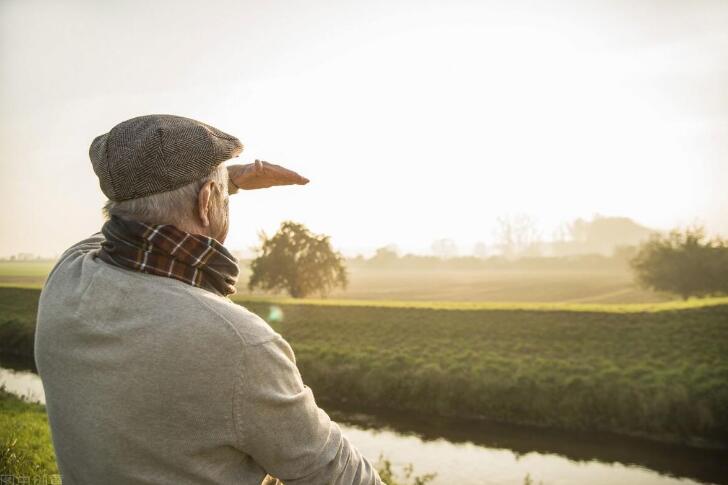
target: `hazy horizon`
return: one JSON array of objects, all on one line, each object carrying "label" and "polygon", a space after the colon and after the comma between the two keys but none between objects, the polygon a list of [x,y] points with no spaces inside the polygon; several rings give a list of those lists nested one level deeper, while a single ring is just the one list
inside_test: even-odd
[{"label": "hazy horizon", "polygon": [[[416,247],[403,248],[395,241],[379,246],[342,247],[334,245],[334,249],[341,252],[344,257],[352,259],[374,257],[380,249],[392,251],[399,256],[435,256],[446,259],[464,256],[473,256],[483,258],[503,256],[511,260],[517,260],[521,257],[595,255],[613,256],[622,246],[636,246],[654,233],[668,233],[658,229],[644,226],[629,218],[605,216],[596,213],[592,218],[565,222],[559,227],[560,231],[549,236],[542,234],[536,220],[530,220],[526,215],[522,214],[512,218],[502,218],[499,223],[508,225],[517,235],[508,248],[502,230],[497,230],[490,241],[477,241],[472,245],[468,246],[450,238],[440,238]],[[8,255],[0,255],[0,261],[7,260],[23,261],[40,259],[47,260],[56,259],[60,254],[38,254],[26,251],[19,251]],[[259,238],[257,243],[244,247],[235,247],[225,244],[237,257],[246,259],[255,257],[259,247]],[[570,233],[576,224],[581,224],[581,231]],[[525,227],[522,219],[520,226],[518,217],[525,217]],[[334,242],[337,234],[328,234]],[[686,230],[695,226],[685,226]],[[597,225],[599,221],[607,224]]]},{"label": "hazy horizon", "polygon": [[536,220],[545,240],[564,222],[599,215],[628,217],[658,231],[700,222],[712,233],[728,234],[728,30],[728,2],[627,1],[491,2],[287,2],[126,2],[122,4],[85,1],[56,2],[0,0],[0,192],[4,208],[0,216],[0,257],[26,251],[50,257],[101,228],[103,198],[87,155],[91,140],[124,119],[147,113],[172,113],[199,119],[239,137],[246,147],[238,163],[260,158],[293,168],[312,180],[308,186],[245,192],[231,198],[232,229],[226,245],[237,251],[256,244],[258,230],[273,233],[282,220],[293,219],[332,237],[333,245],[350,255],[395,243],[403,252],[425,253],[435,239],[451,238],[468,254],[476,242],[492,243],[498,217],[525,213]]}]

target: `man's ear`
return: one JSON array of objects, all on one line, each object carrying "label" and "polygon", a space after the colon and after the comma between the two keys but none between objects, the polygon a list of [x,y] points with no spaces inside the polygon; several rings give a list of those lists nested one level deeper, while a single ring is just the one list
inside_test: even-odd
[{"label": "man's ear", "polygon": [[208,181],[203,185],[198,194],[198,214],[202,227],[206,228],[210,226],[209,214],[210,210],[210,205],[214,181]]}]

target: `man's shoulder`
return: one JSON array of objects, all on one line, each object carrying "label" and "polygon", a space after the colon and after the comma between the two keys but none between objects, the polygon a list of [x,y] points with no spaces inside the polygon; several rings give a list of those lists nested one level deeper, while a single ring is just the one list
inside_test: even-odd
[{"label": "man's shoulder", "polygon": [[104,240],[104,236],[100,231],[72,245],[61,254],[48,275],[48,279],[50,279],[57,269],[64,265],[68,260],[77,257],[82,256],[88,253],[99,249]]},{"label": "man's shoulder", "polygon": [[148,311],[150,306],[155,308],[153,313],[161,318],[174,314],[176,319],[184,321],[200,330],[207,329],[208,338],[213,334],[230,335],[230,330],[239,336],[244,345],[255,345],[273,340],[281,336],[259,316],[223,297],[172,278],[142,273],[126,268],[119,268],[93,257],[92,253],[100,248],[105,237],[99,232],[75,244],[65,251],[57,263],[49,277],[44,293],[52,293],[56,296],[77,298],[80,305],[95,301],[92,306],[112,305],[114,301],[134,301],[135,305],[123,308],[126,313]]},{"label": "man's shoulder", "polygon": [[267,322],[254,313],[226,298],[204,289],[193,286],[173,278],[143,273],[111,265],[97,258],[94,264],[99,267],[96,282],[107,288],[124,288],[123,293],[132,301],[137,302],[137,309],[156,314],[163,318],[175,318],[178,326],[203,335],[208,339],[214,339],[221,336],[227,339],[231,334],[239,337],[243,345],[257,345],[281,337]]},{"label": "man's shoulder", "polygon": [[227,325],[235,331],[246,345],[257,345],[277,339],[281,336],[262,318],[244,307],[233,302],[227,298],[224,298],[202,289],[190,287],[189,290],[197,301],[222,323]]}]

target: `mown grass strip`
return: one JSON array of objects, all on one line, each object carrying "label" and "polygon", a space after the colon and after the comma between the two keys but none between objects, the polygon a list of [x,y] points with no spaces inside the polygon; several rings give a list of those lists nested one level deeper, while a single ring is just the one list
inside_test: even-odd
[{"label": "mown grass strip", "polygon": [[[525,310],[533,311],[627,313],[651,313],[665,311],[672,311],[728,305],[728,297],[718,297],[650,303],[605,303],[607,304],[545,302],[539,303],[517,302],[426,301],[408,300],[374,300],[313,298],[297,299],[281,296],[260,296],[242,293],[231,296],[233,301],[243,304],[247,302],[277,304],[288,304],[326,306],[359,307],[404,308],[447,310]],[[30,290],[42,290],[42,283],[26,283],[0,282],[0,288],[14,288]]]},{"label": "mown grass strip", "polygon": [[491,302],[430,301],[365,300],[343,299],[317,299],[313,298],[299,299],[284,297],[259,297],[250,295],[240,294],[232,296],[232,300],[241,304],[248,302],[255,303],[264,303],[280,305],[306,305],[336,307],[364,307],[447,310],[468,310],[524,311],[611,313],[651,313],[667,311],[675,311],[728,305],[728,297],[719,297],[699,299],[679,300],[655,303],[618,304],[558,303]]}]

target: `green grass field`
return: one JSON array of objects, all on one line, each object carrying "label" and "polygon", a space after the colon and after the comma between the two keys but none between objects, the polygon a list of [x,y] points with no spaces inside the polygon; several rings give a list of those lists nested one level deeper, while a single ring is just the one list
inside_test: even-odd
[{"label": "green grass field", "polygon": [[524,271],[502,270],[403,270],[381,269],[352,266],[350,270],[350,284],[346,290],[337,290],[331,294],[331,298],[379,300],[458,301],[606,303],[648,303],[670,300],[669,296],[641,289],[635,286],[630,273],[625,271],[556,271],[538,270]]},{"label": "green grass field", "polygon": [[[337,290],[329,296],[333,299],[361,300],[450,301],[477,302],[543,302],[611,304],[652,303],[671,300],[669,296],[637,288],[632,281],[632,275],[623,271],[535,271],[479,270],[398,270],[370,268],[353,265],[350,269],[350,284],[346,290]],[[40,288],[54,263],[48,262],[0,262],[0,286]],[[247,265],[242,265],[239,281],[239,293],[249,295],[246,286],[250,273]],[[268,298],[265,294],[255,293],[251,296]]]},{"label": "green grass field", "polygon": [[[498,421],[571,429],[602,430],[701,445],[710,443],[728,446],[728,314],[728,299],[642,305],[507,305],[458,303],[333,301],[293,303],[289,300],[266,300],[238,301],[267,320],[292,344],[304,379],[322,402],[352,404],[366,410],[382,408],[461,417],[480,417]],[[33,334],[38,290],[4,288],[0,290],[0,350],[13,350],[32,357]]]},{"label": "green grass field", "polygon": [[28,287],[32,288],[41,287],[51,269],[54,263],[45,261],[37,261],[18,262],[0,261],[0,287],[6,286],[15,287]]},{"label": "green grass field", "polygon": [[320,398],[362,405],[455,416],[482,417],[497,421],[576,429],[601,430],[695,443],[706,440],[728,444],[728,335],[728,302],[715,300],[703,306],[690,302],[679,310],[670,304],[646,310],[623,308],[619,312],[576,309],[485,308],[456,310],[431,308],[279,304],[275,308],[264,302],[243,302],[245,306],[268,319],[292,344],[304,377]]}]

